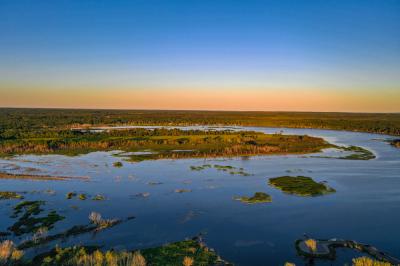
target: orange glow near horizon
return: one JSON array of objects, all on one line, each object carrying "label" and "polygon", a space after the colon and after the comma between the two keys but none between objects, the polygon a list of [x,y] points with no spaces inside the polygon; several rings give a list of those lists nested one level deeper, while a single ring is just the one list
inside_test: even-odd
[{"label": "orange glow near horizon", "polygon": [[306,89],[198,89],[164,89],[116,89],[98,90],[88,89],[84,90],[72,89],[59,90],[43,89],[30,89],[0,90],[0,107],[7,107],[82,108],[107,109],[150,109],[193,110],[224,110],[275,111],[316,111],[339,112],[400,112],[398,101],[400,94],[399,90],[355,90],[349,91]]}]

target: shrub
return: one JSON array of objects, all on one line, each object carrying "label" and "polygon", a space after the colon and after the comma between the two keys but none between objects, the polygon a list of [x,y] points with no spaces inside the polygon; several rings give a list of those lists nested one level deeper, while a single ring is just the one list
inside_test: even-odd
[{"label": "shrub", "polygon": [[192,266],[194,263],[194,259],[190,257],[185,256],[183,260],[183,266]]},{"label": "shrub", "polygon": [[352,261],[353,262],[353,266],[391,266],[391,264],[387,262],[383,262],[372,259],[368,257],[363,256],[363,257],[354,258]]},{"label": "shrub", "polygon": [[12,241],[8,240],[6,240],[0,243],[0,265],[2,265],[13,264],[13,263],[21,260],[23,256],[23,251],[17,249]]},{"label": "shrub", "polygon": [[315,251],[316,253],[317,248],[317,244],[316,240],[312,239],[308,239],[305,241],[305,245],[309,248],[310,251],[314,253]]}]

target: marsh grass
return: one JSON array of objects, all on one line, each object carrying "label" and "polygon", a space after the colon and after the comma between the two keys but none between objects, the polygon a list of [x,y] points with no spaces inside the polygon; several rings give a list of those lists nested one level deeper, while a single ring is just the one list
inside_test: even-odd
[{"label": "marsh grass", "polygon": [[362,257],[355,258],[352,260],[353,266],[392,266],[390,263],[386,262],[378,261],[374,259],[364,256]]},{"label": "marsh grass", "polygon": [[53,228],[55,223],[64,219],[65,217],[61,216],[54,210],[49,211],[47,215],[39,217],[37,216],[44,211],[41,207],[46,203],[43,201],[24,201],[17,204],[14,208],[13,218],[19,217],[17,221],[11,226],[8,229],[18,236],[28,233],[35,233],[41,228],[45,227],[49,229],[49,230]]},{"label": "marsh grass", "polygon": [[0,191],[0,200],[13,199],[23,199],[24,197],[20,194],[16,192],[8,191]]},{"label": "marsh grass", "polygon": [[322,183],[315,182],[312,178],[303,176],[280,176],[282,177],[270,178],[269,181],[269,185],[270,185],[281,190],[285,193],[292,194],[300,196],[319,196],[327,194],[337,192],[326,184],[321,182]]}]

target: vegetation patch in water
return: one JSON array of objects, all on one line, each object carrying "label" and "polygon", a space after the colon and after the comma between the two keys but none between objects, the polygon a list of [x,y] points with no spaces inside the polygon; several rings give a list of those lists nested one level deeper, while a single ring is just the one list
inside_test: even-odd
[{"label": "vegetation patch in water", "polygon": [[119,168],[123,167],[123,166],[122,162],[118,161],[116,162],[114,162],[113,165],[114,167]]},{"label": "vegetation patch in water", "polygon": [[99,194],[95,195],[92,199],[92,200],[97,201],[101,201],[106,199],[105,196],[101,195],[102,194]]},{"label": "vegetation patch in water", "polygon": [[315,182],[312,178],[303,176],[280,176],[282,177],[270,178],[269,180],[269,184],[274,187],[279,189],[286,193],[301,196],[318,196],[327,194],[335,192],[335,190],[322,182],[321,183]]},{"label": "vegetation patch in water", "polygon": [[46,203],[42,201],[24,201],[17,204],[14,208],[14,213],[12,217],[16,218],[19,216],[18,220],[10,227],[8,229],[18,236],[28,233],[34,233],[41,228],[45,228],[52,229],[55,223],[59,221],[64,219],[65,217],[58,215],[56,211],[50,211],[46,216],[36,217],[44,210],[40,207]]},{"label": "vegetation patch in water", "polygon": [[174,192],[177,193],[183,193],[192,192],[192,190],[190,189],[175,189]]},{"label": "vegetation patch in water", "polygon": [[13,199],[23,199],[23,196],[20,194],[16,192],[8,191],[0,191],[0,200]]},{"label": "vegetation patch in water", "polygon": [[41,175],[21,174],[15,174],[3,172],[0,172],[0,179],[17,179],[36,180],[50,180],[59,181],[75,179],[81,179],[86,180],[90,178],[86,177],[75,177],[57,176]]},{"label": "vegetation patch in water", "polygon": [[249,176],[252,175],[246,172],[245,172],[243,168],[237,168],[233,166],[227,165],[216,165],[218,164],[213,165],[207,164],[203,164],[205,165],[197,166],[190,166],[190,169],[193,171],[201,171],[206,169],[213,168],[219,171],[228,172],[230,173],[228,174],[235,175]]},{"label": "vegetation patch in water", "polygon": [[348,151],[355,152],[351,154],[343,157],[339,157],[339,159],[354,160],[368,160],[375,159],[376,157],[374,153],[364,148],[357,146],[351,146],[347,147],[341,147],[341,149],[345,151]]},{"label": "vegetation patch in water", "polygon": [[68,192],[66,195],[66,197],[67,199],[71,199],[75,197],[76,197],[77,193],[73,192]]},{"label": "vegetation patch in water", "polygon": [[233,199],[238,200],[244,203],[254,204],[257,203],[265,203],[272,202],[272,197],[269,195],[263,192],[257,192],[251,197],[244,196],[242,197],[236,197]]}]

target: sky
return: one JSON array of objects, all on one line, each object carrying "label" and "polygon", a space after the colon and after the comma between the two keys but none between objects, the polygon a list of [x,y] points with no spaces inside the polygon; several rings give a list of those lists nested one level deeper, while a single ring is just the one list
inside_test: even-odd
[{"label": "sky", "polygon": [[0,0],[0,107],[104,108],[119,109],[257,110],[372,112],[400,112],[400,0],[247,0],[146,0],[116,1],[88,0],[48,1]]}]

